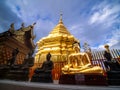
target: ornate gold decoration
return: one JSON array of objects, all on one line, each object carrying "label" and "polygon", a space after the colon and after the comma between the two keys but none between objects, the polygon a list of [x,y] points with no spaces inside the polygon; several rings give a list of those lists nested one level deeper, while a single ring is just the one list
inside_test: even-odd
[{"label": "ornate gold decoration", "polygon": [[35,56],[36,60],[35,64],[36,63],[41,63],[45,60],[47,59],[45,57],[48,52],[50,52],[52,56],[52,59],[54,62],[65,61],[67,60],[67,55],[75,52],[75,51],[72,46],[73,42],[77,40],[78,39],[74,38],[74,36],[70,34],[70,33],[64,25],[62,19],[62,13],[60,16],[59,22],[53,29],[49,34],[48,36],[42,38],[37,42],[38,50],[38,51]]},{"label": "ornate gold decoration", "polygon": [[87,51],[89,52],[80,52],[80,50],[79,43],[74,43],[74,45],[73,46],[76,52],[72,54],[70,54],[68,60],[68,64],[63,67],[62,69],[62,73],[65,74],[72,74],[81,73],[86,74],[93,73],[91,74],[95,73],[100,74],[104,74],[103,69],[99,66],[93,66],[91,63],[92,57],[91,52]]}]

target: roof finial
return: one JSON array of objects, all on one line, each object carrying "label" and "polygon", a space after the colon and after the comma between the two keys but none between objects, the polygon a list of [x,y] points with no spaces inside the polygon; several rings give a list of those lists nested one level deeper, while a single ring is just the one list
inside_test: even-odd
[{"label": "roof finial", "polygon": [[61,10],[60,15],[60,19],[62,19],[62,15],[63,15]]},{"label": "roof finial", "polygon": [[64,23],[62,21],[62,17],[63,15],[61,10],[60,14],[60,18],[59,23]]}]

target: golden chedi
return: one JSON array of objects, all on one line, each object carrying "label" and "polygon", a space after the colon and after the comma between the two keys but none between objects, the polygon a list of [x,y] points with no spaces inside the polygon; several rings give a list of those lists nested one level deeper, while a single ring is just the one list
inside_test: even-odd
[{"label": "golden chedi", "polygon": [[59,22],[49,34],[48,36],[44,37],[37,42],[38,50],[38,51],[35,56],[35,61],[36,59],[35,63],[41,63],[46,59],[46,55],[49,51],[50,52],[52,56],[51,58],[53,62],[58,62],[67,60],[67,55],[75,52],[76,51],[72,48],[72,44],[75,40],[76,41],[78,40],[72,35],[70,33],[64,25],[62,20],[62,16],[61,14]]},{"label": "golden chedi", "polygon": [[62,69],[62,73],[65,74],[75,74],[79,73],[84,74],[88,74],[93,73],[91,74],[95,73],[99,74],[103,74],[103,69],[102,68],[98,66],[94,66],[92,65],[90,60],[91,60],[90,54],[89,56],[88,53],[84,52],[80,52],[79,44],[78,46],[77,44],[79,43],[75,43],[75,45],[73,46],[76,52],[77,53],[71,54],[69,55],[68,60],[68,64],[63,67]]}]

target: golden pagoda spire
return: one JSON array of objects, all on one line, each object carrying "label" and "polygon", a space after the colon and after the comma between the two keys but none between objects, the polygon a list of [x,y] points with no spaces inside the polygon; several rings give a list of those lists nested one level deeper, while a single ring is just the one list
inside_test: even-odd
[{"label": "golden pagoda spire", "polygon": [[50,33],[50,36],[53,36],[53,34],[56,34],[59,35],[57,34],[61,35],[59,34],[66,35],[64,34],[68,35],[72,35],[70,33],[64,25],[62,19],[62,15],[64,14],[60,13],[60,18],[58,23]]},{"label": "golden pagoda spire", "polygon": [[60,14],[59,24],[63,24],[62,17],[63,15],[61,11]]}]

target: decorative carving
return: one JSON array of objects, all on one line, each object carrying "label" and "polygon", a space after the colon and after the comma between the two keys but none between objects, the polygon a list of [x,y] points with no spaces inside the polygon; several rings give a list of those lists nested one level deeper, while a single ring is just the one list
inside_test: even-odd
[{"label": "decorative carving", "polygon": [[87,52],[89,51],[85,52],[80,52],[80,47],[78,46],[80,46],[78,42],[76,42],[73,44],[74,50],[75,48],[75,53],[69,55],[68,62],[68,64],[63,67],[62,70],[63,74],[74,74],[78,73],[76,74],[81,73],[85,74],[88,73],[86,74],[90,73],[94,73],[103,74],[103,72],[102,68],[98,66],[94,66],[92,65],[90,59],[91,61],[91,56],[90,58],[91,54],[89,53]]},{"label": "decorative carving", "polygon": [[75,53],[79,53],[80,51],[80,44],[79,43],[75,41],[73,44],[73,48],[75,49]]},{"label": "decorative carving", "polygon": [[20,30],[24,31],[25,25],[24,27],[24,23],[22,23],[21,26]]},{"label": "decorative carving", "polygon": [[16,32],[15,31],[14,27],[14,23],[13,22],[10,26],[9,31],[12,33]]}]

